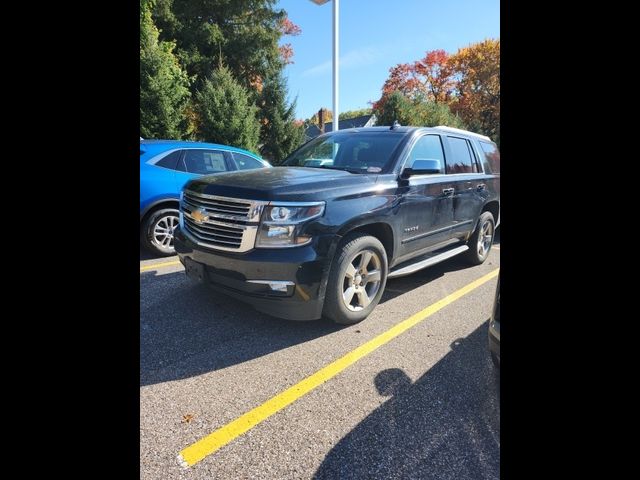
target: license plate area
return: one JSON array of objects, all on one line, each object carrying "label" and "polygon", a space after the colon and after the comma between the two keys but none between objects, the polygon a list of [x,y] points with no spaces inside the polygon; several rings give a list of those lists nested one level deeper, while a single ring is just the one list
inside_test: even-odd
[{"label": "license plate area", "polygon": [[186,275],[190,278],[199,282],[205,282],[205,270],[204,265],[193,260],[188,257],[185,257],[185,269]]}]

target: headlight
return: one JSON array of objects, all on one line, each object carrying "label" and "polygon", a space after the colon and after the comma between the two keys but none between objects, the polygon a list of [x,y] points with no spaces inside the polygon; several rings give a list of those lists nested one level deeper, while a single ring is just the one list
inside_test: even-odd
[{"label": "headlight", "polygon": [[301,230],[304,223],[323,214],[325,206],[324,202],[289,204],[274,202],[265,207],[263,213],[256,244],[256,247],[268,248],[291,247],[308,244],[311,240],[310,236],[301,235]]}]

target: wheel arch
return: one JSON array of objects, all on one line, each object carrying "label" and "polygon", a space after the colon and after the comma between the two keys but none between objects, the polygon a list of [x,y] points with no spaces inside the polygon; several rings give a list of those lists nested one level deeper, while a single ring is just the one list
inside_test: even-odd
[{"label": "wheel arch", "polygon": [[493,200],[486,203],[483,207],[481,213],[486,212],[490,212],[493,216],[495,225],[498,226],[499,222],[500,205],[498,200]]},{"label": "wheel arch", "polygon": [[172,198],[163,198],[155,201],[149,204],[140,214],[140,224],[142,225],[147,218],[154,212],[164,208],[173,208],[179,211],[179,200]]},{"label": "wheel arch", "polygon": [[340,232],[340,236],[343,237],[348,234],[359,232],[365,233],[378,239],[384,246],[388,262],[390,265],[394,255],[394,250],[395,246],[393,230],[391,226],[388,223],[380,221],[375,221],[373,222],[354,225],[346,227]]}]

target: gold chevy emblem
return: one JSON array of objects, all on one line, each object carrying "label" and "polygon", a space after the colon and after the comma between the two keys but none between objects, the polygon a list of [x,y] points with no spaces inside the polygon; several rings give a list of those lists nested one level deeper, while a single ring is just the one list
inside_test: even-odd
[{"label": "gold chevy emblem", "polygon": [[208,220],[208,215],[207,215],[205,210],[201,208],[198,209],[191,212],[191,216],[195,222],[200,224],[203,223]]}]

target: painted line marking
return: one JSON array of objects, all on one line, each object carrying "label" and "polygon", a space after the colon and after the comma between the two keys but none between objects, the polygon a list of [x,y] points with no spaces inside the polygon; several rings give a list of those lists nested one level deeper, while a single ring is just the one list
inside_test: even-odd
[{"label": "painted line marking", "polygon": [[355,349],[296,384],[280,393],[253,409],[180,451],[178,457],[178,462],[184,467],[189,467],[194,465],[281,410],[324,383],[367,355],[450,304],[484,284],[498,275],[498,268],[463,287],[429,306]]},{"label": "painted line marking", "polygon": [[500,250],[500,247],[498,246],[494,246],[496,245],[492,246],[493,249]]},{"label": "painted line marking", "polygon": [[181,262],[179,261],[169,261],[171,262],[154,263],[156,264],[147,265],[140,267],[140,272],[142,272],[156,269],[161,267],[165,267],[177,265],[181,264]]}]

